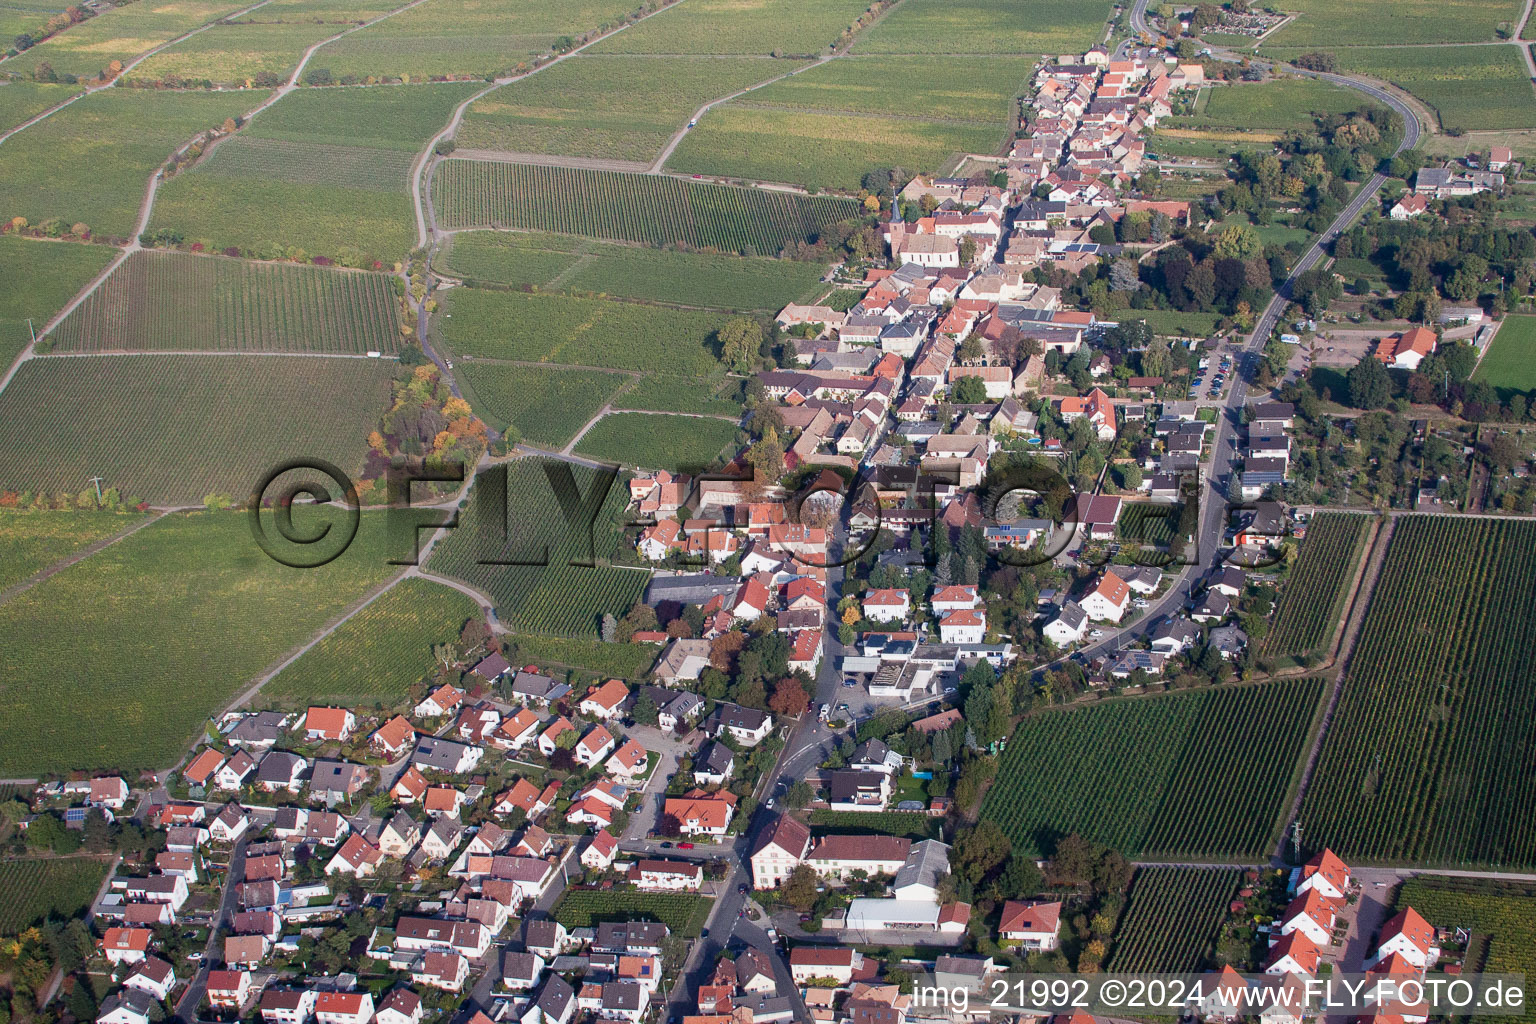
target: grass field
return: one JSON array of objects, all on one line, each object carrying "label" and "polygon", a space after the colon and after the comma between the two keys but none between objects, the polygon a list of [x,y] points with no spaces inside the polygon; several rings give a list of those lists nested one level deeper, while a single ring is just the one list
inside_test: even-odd
[{"label": "grass field", "polygon": [[[111,88],[84,98],[6,141],[0,148],[0,218],[26,217],[33,225],[57,217],[67,226],[81,221],[98,234],[122,237],[132,233],[150,175],[177,149],[203,130],[217,127],[227,118],[245,113],[260,102],[265,94],[258,91],[226,92],[155,92]],[[138,3],[114,13],[133,9]]]},{"label": "grass field", "polygon": [[1502,520],[1459,521],[1437,516],[1399,518],[1301,812],[1313,842],[1364,862],[1407,861],[1422,864],[1536,865],[1536,772],[1526,747],[1531,722],[1536,718],[1536,693],[1528,683],[1536,669],[1536,522]]},{"label": "grass field", "polygon": [[568,928],[590,928],[599,923],[638,920],[655,920],[666,924],[672,932],[685,938],[697,938],[714,903],[704,896],[688,893],[646,893],[630,890],[571,889],[564,894],[554,907],[552,917]]},{"label": "grass field", "polygon": [[5,63],[6,70],[30,76],[39,64],[47,62],[58,75],[97,76],[115,60],[125,63],[189,31],[234,13],[250,4],[240,0],[142,0],[119,7],[105,5],[101,14],[64,30]]},{"label": "grass field", "polygon": [[363,359],[232,356],[103,356],[84,359],[53,357],[26,362],[0,396],[0,420],[9,426],[0,467],[0,489],[78,492],[94,475],[128,495],[160,503],[198,503],[212,491],[243,498],[269,467],[296,457],[323,457],[350,473],[360,469],[368,433],[388,406],[393,365]]},{"label": "grass field", "polygon": [[856,191],[865,172],[896,165],[926,174],[947,170],[965,152],[989,153],[999,148],[1007,135],[1006,126],[974,123],[769,109],[729,104],[708,112],[677,148],[667,163],[668,170],[762,181],[800,184],[810,188]]},{"label": "grass field", "polygon": [[1500,22],[1518,23],[1521,6],[1519,0],[1456,0],[1449,4],[1426,0],[1293,0],[1284,9],[1301,15],[1269,37],[1267,42],[1276,46],[1336,47],[1364,44],[1481,42],[1496,39],[1495,31]]},{"label": "grass field", "polygon": [[1142,857],[1181,856],[1204,858],[1256,856],[1267,851],[1279,825],[1278,818],[1322,692],[1320,680],[1301,680],[1114,701],[1105,705],[1030,715],[1009,739],[1000,772],[983,805],[982,816],[995,821],[1025,850],[1048,848],[1055,837],[1074,832]]},{"label": "grass field", "polygon": [[[110,262],[114,252],[109,247],[24,239],[11,236],[0,236],[0,366],[7,368],[24,347],[30,344],[33,330],[41,331],[49,319]],[[31,330],[25,322],[29,317],[33,322]]]},{"label": "grass field", "polygon": [[1363,552],[1370,525],[1370,519],[1364,515],[1323,513],[1315,517],[1309,525],[1297,561],[1286,577],[1271,629],[1262,642],[1260,650],[1265,657],[1297,657],[1312,651],[1322,653],[1328,649],[1343,611],[1351,582]]},{"label": "grass field", "polygon": [[510,72],[537,55],[549,53],[556,41],[612,25],[637,6],[632,0],[448,0],[441,6],[426,4],[401,13],[323,47],[310,66],[329,69],[335,76],[408,76],[414,82],[436,75],[466,75],[487,80]]},{"label": "grass field", "polygon": [[1218,324],[1223,318],[1220,313],[1184,312],[1172,310],[1130,310],[1126,318],[1144,320],[1155,333],[1159,335],[1205,338],[1215,333]]},{"label": "grass field", "polygon": [[697,5],[691,0],[597,44],[592,50],[601,53],[676,54],[771,54],[819,56],[845,31],[867,8],[866,0],[705,0]]},{"label": "grass field", "polygon": [[475,412],[493,429],[503,432],[510,423],[530,443],[560,448],[605,404],[617,389],[632,379],[628,375],[609,371],[530,366],[501,363],[462,361],[458,366],[458,377]]},{"label": "grass field", "polygon": [[649,163],[701,105],[802,65],[794,62],[758,58],[578,56],[530,77],[511,83],[472,104],[454,138],[460,148],[548,154]]},{"label": "grass field", "polygon": [[[494,597],[498,618],[517,633],[545,634],[595,641],[601,614],[624,615],[641,596],[650,573],[605,564],[621,543],[623,514],[628,492],[622,479],[615,479],[610,490],[600,498],[595,490],[596,473],[583,467],[526,458],[506,465],[504,476],[483,471],[478,475],[469,505],[461,515],[461,524],[434,549],[429,568],[434,572],[465,582]],[[583,500],[578,523],[591,522],[591,527],[571,526],[555,495],[545,467],[559,475],[567,471]],[[495,508],[498,493],[505,493],[505,517]]]},{"label": "grass field", "polygon": [[432,645],[456,640],[466,620],[479,614],[476,603],[457,590],[423,579],[407,579],[400,582],[285,669],[261,690],[262,705],[274,701],[295,708],[320,703],[358,707],[366,704],[392,708],[406,700],[411,686],[434,669]]},{"label": "grass field", "polygon": [[336,24],[301,21],[280,23],[235,22],[218,24],[151,57],[135,67],[127,77],[132,81],[154,83],[175,79],[210,82],[214,85],[249,87],[253,75],[268,73],[289,77],[307,47],[340,31],[341,27]]},{"label": "grass field", "polygon": [[0,891],[6,894],[0,900],[0,936],[12,936],[32,926],[54,919],[70,919],[89,907],[106,875],[109,861],[82,856],[62,858],[29,858],[0,860]]},{"label": "grass field", "polygon": [[[1491,879],[1421,876],[1405,880],[1396,894],[1395,909],[1411,906],[1435,926],[1465,928],[1473,934],[1463,971],[1536,975],[1536,897],[1536,888],[1528,882],[1504,882]],[[1536,1020],[1528,1001],[1521,1015],[1498,1018],[1516,1024]],[[1496,1018],[1478,1017],[1483,1024]]]},{"label": "grass field", "polygon": [[254,255],[291,255],[294,249],[359,265],[364,255],[389,265],[412,248],[415,236],[408,177],[415,154],[445,125],[453,109],[478,88],[471,83],[367,88],[302,89],[289,94],[250,123],[238,136],[219,145],[206,162],[162,187],[151,228],[174,230],[215,250],[234,246]]},{"label": "grass field", "polygon": [[142,350],[183,350],[365,353],[369,351],[397,352],[401,336],[392,278],[382,274],[277,264],[255,264],[233,259],[141,250],[132,255],[49,335],[61,351]]},{"label": "grass field", "polygon": [[15,127],[81,91],[81,86],[64,84],[43,84],[14,79],[0,88],[0,134]]},{"label": "grass field", "polygon": [[33,511],[0,509],[0,590],[23,580],[95,542],[106,538],[131,527],[139,520],[139,516],[91,511]]},{"label": "grass field", "polygon": [[1237,890],[1241,874],[1237,870],[1152,867],[1139,870],[1133,878],[1127,910],[1115,932],[1109,968],[1118,973],[1149,972],[1195,972],[1209,966],[1216,933]]},{"label": "grass field", "polygon": [[1536,316],[1514,316],[1507,317],[1474,374],[1474,379],[1487,381],[1499,390],[1501,400],[1505,401],[1516,392],[1523,392],[1529,395],[1536,390]]},{"label": "grass field", "polygon": [[448,271],[474,280],[549,288],[554,281],[563,289],[717,309],[776,312],[788,303],[808,301],[817,293],[823,268],[816,264],[786,260],[677,252],[541,233],[471,232],[452,236],[452,246],[443,261]]},{"label": "grass field", "polygon": [[[1522,59],[1512,46],[1381,47],[1381,46],[1336,48],[1340,69],[1387,80],[1409,92],[1434,110],[1444,128],[1466,131],[1536,127],[1536,99]],[[1283,60],[1301,51],[1289,49],[1275,53]],[[1396,21],[1396,17],[1386,20],[1386,25]]]},{"label": "grass field", "polygon": [[577,454],[629,467],[670,470],[699,469],[716,463],[723,451],[734,445],[737,427],[733,422],[684,416],[633,412],[629,413],[612,413],[599,420],[582,438],[576,447]]},{"label": "grass field", "polygon": [[587,670],[606,678],[621,678],[638,681],[643,680],[659,654],[660,648],[651,644],[629,643],[605,643],[598,641],[527,635],[517,635],[507,640],[517,647],[518,659],[534,662],[545,668],[562,666]]},{"label": "grass field", "polygon": [[323,21],[338,25],[363,23],[400,6],[399,0],[272,0],[272,2],[237,19],[242,24],[304,21],[312,22]]},{"label": "grass field", "polygon": [[757,255],[776,255],[788,242],[815,238],[826,226],[858,216],[861,210],[853,200],[696,183],[667,177],[453,159],[442,163],[433,176],[434,204],[442,227],[450,229],[480,227],[521,228],[664,246],[682,242],[693,248]]},{"label": "grass field", "polygon": [[[398,569],[387,564],[383,515],[365,515],[355,541],[341,557],[318,569],[297,570],[273,561],[257,547],[244,512],[171,515],[0,605],[0,630],[9,640],[0,649],[0,687],[10,725],[0,736],[0,768],[8,776],[86,769],[164,768],[174,763],[205,722],[265,666],[314,634],[325,622]],[[314,508],[295,513],[296,528],[311,531],[328,510]]]},{"label": "grass field", "polygon": [[719,368],[713,349],[714,333],[728,318],[720,314],[679,311],[634,303],[485,289],[455,288],[445,294],[442,308],[452,316],[434,318],[433,329],[455,354],[486,358],[582,365],[615,369],[711,374]]},{"label": "grass field", "polygon": [[1362,96],[1349,89],[1318,80],[1295,78],[1277,78],[1261,83],[1238,83],[1208,88],[1207,98],[1198,113],[1163,119],[1158,127],[1206,129],[1222,131],[1243,130],[1278,131],[1313,128],[1313,114],[1345,113],[1357,110],[1363,105]]},{"label": "grass field", "polygon": [[757,90],[734,103],[752,106],[974,121],[1004,127],[1015,112],[1012,100],[1027,88],[1033,68],[1033,59],[1022,57],[973,57],[960,61],[944,57],[850,56],[820,65]]},{"label": "grass field", "polygon": [[1101,0],[905,0],[857,40],[854,49],[860,53],[937,54],[1039,54],[1080,53],[1101,39],[1111,6]]}]

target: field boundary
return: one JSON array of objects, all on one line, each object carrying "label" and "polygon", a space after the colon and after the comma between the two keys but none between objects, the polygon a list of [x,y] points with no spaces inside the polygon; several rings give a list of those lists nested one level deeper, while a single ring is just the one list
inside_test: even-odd
[{"label": "field boundary", "polygon": [[155,515],[142,517],[139,521],[112,535],[97,541],[50,565],[45,567],[26,579],[18,582],[0,591],[0,605],[4,604],[54,575],[145,528],[174,511],[184,511],[191,507],[168,507],[158,510]]}]

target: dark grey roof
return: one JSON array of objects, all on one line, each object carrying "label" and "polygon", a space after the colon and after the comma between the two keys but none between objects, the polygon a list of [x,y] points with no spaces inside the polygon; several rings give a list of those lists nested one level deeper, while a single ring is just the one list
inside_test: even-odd
[{"label": "dark grey roof", "polygon": [[726,702],[719,702],[709,719],[710,729],[714,731],[724,728],[736,728],[754,731],[760,728],[768,720],[769,715],[762,711]]},{"label": "dark grey roof", "polygon": [[363,766],[335,760],[317,760],[314,765],[309,786],[313,791],[346,794],[367,781],[368,769]]},{"label": "dark grey roof", "polygon": [[696,755],[694,762],[695,770],[707,771],[712,774],[727,774],[733,769],[734,753],[722,743],[711,742]]},{"label": "dark grey roof", "polygon": [[305,760],[298,755],[285,751],[272,751],[262,758],[256,774],[257,782],[285,783],[292,779],[297,771],[302,769]]},{"label": "dark grey roof", "polygon": [[451,771],[456,769],[465,751],[469,749],[468,745],[432,736],[428,736],[420,738],[412,757],[412,763],[439,770]]},{"label": "dark grey roof", "polygon": [[575,999],[575,993],[570,984],[557,974],[552,974],[546,979],[536,1003],[537,1007],[549,1018],[557,1020],[564,1018]]},{"label": "dark grey roof", "polygon": [[669,930],[665,924],[651,921],[599,922],[593,944],[593,950],[619,953],[643,949],[656,949],[669,934]]},{"label": "dark grey roof", "polygon": [[667,577],[654,577],[648,585],[645,596],[645,603],[653,605],[668,601],[689,604],[704,604],[714,596],[732,596],[742,582],[739,577],[704,574],[690,574]]},{"label": "dark grey roof", "polygon": [[231,743],[249,743],[262,744],[275,742],[283,730],[284,714],[272,711],[262,711],[242,719],[227,736]]}]

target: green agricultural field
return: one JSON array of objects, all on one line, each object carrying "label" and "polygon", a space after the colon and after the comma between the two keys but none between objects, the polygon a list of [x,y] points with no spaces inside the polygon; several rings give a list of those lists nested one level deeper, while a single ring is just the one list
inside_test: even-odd
[{"label": "green agricultural field", "polygon": [[1299,13],[1299,17],[1270,36],[1267,42],[1276,46],[1330,47],[1369,44],[1459,43],[1492,41],[1501,22],[1518,23],[1521,7],[1519,0],[1455,0],[1450,5],[1434,0],[1292,0],[1283,9]]},{"label": "green agricultural field", "polygon": [[[1469,972],[1524,974],[1528,979],[1536,973],[1536,888],[1528,882],[1508,882],[1491,879],[1421,875],[1404,881],[1396,893],[1394,910],[1411,906],[1432,924],[1441,927],[1465,927],[1473,934],[1462,970]],[[1527,1000],[1523,1014],[1498,1018],[1514,1024],[1530,1024],[1536,1017]],[[1479,1016],[1478,1021],[1486,1022],[1497,1018]]]},{"label": "green agricultural field", "polygon": [[36,36],[45,32],[47,22],[56,15],[65,11],[67,5],[50,0],[12,2],[0,3],[0,38],[9,46],[11,40],[23,33]]},{"label": "green agricultural field", "polygon": [[61,858],[25,858],[0,860],[0,907],[0,936],[13,936],[26,929],[53,919],[71,919],[89,908],[106,876],[110,864],[108,860],[85,856]]},{"label": "green agricultural field", "polygon": [[[8,369],[15,358],[31,341],[33,330],[41,332],[49,319],[110,263],[115,252],[109,247],[25,239],[12,236],[0,236],[0,366]],[[31,329],[26,321],[31,318]]]},{"label": "green agricultural field", "polygon": [[60,351],[180,350],[365,353],[370,351],[397,352],[401,336],[398,303],[393,292],[394,279],[383,274],[278,264],[256,264],[228,258],[165,252],[137,251],[48,336]]},{"label": "green agricultural field", "polygon": [[709,418],[632,412],[609,414],[595,424],[582,438],[575,449],[578,454],[630,467],[676,470],[705,467],[717,463],[721,455],[734,446],[737,428],[734,422]]},{"label": "green agricultural field", "polygon": [[1529,396],[1536,391],[1536,316],[1510,316],[1505,319],[1489,349],[1484,355],[1474,375],[1474,379],[1486,381],[1498,389],[1501,401],[1507,401],[1515,393],[1524,392]]},{"label": "green agricultural field", "polygon": [[42,84],[15,79],[0,87],[0,133],[8,131],[35,116],[63,102],[81,91],[80,86],[64,84]]},{"label": "green agricultural field", "polygon": [[861,210],[853,200],[822,196],[809,196],[684,181],[669,177],[452,159],[440,165],[432,178],[434,202],[441,226],[448,229],[479,227],[521,228],[664,246],[682,242],[693,248],[748,254],[776,254],[789,242],[813,239],[829,225],[859,216]]},{"label": "green agricultural field", "polygon": [[413,82],[440,75],[462,75],[487,80],[510,73],[536,56],[550,53],[556,43],[592,31],[613,26],[638,5],[632,0],[448,0],[438,7],[435,0],[365,28],[323,48],[309,66],[328,69],[336,76],[409,76]]},{"label": "green agricultural field", "polygon": [[697,938],[714,902],[703,896],[690,893],[646,893],[630,890],[569,889],[554,907],[552,916],[568,928],[590,928],[599,923],[638,920],[655,920],[666,924],[672,932],[686,938]]},{"label": "green agricultural field", "polygon": [[648,373],[614,400],[615,409],[710,414],[738,417],[742,414],[739,379],[716,377],[694,378]]},{"label": "green agricultural field", "polygon": [[516,654],[509,659],[520,664],[527,662],[537,663],[543,668],[566,667],[586,670],[605,678],[620,678],[637,681],[643,681],[661,649],[653,645],[637,643],[612,643],[523,634],[505,637],[504,642],[514,646]]},{"label": "green agricultural field", "polygon": [[1120,700],[1087,708],[1035,713],[1025,719],[1008,742],[998,777],[982,806],[982,817],[996,822],[1022,848],[1039,852],[1060,835],[1076,832],[1147,860],[1156,857],[1256,857],[1269,851],[1323,690],[1321,680],[1307,679]]},{"label": "green agricultural field", "polygon": [[1241,875],[1236,869],[1140,868],[1132,882],[1127,909],[1115,932],[1109,969],[1117,973],[1157,972],[1192,973],[1210,967],[1216,933],[1237,890]]},{"label": "green agricultural field", "polygon": [[140,520],[140,516],[92,511],[65,511],[5,509],[0,511],[0,590],[11,586],[95,543],[133,526]]},{"label": "green agricultural field", "polygon": [[568,442],[617,390],[633,378],[618,372],[520,365],[504,363],[462,361],[458,367],[458,377],[474,410],[491,428],[502,432],[511,424],[527,442],[558,448]]},{"label": "green agricultural field", "polygon": [[[99,235],[125,237],[132,233],[150,176],[175,151],[199,132],[220,126],[227,118],[247,112],[263,100],[265,92],[158,92],[110,88],[82,99],[6,141],[0,148],[0,219],[23,216],[34,225],[56,217],[67,227],[82,222]],[[100,173],[103,166],[112,168],[111,174]],[[136,4],[113,13],[131,10]]]},{"label": "green agricultural field", "polygon": [[276,23],[302,21],[308,22],[323,21],[340,26],[363,23],[402,6],[398,0],[273,0],[266,5],[239,18],[239,23]]},{"label": "green agricultural field", "polygon": [[517,285],[527,284],[698,307],[775,313],[789,303],[808,301],[817,294],[823,268],[816,264],[786,260],[677,252],[602,242],[569,236],[519,232],[470,232],[453,236],[452,247],[443,259],[447,271],[471,280]]},{"label": "green agricultural field", "polygon": [[633,161],[643,171],[701,105],[802,65],[790,62],[748,57],[729,59],[706,57],[609,57],[581,55],[501,88],[470,105],[454,138],[459,148]]},{"label": "green agricultural field", "polygon": [[151,228],[171,230],[213,249],[236,247],[252,255],[276,257],[299,252],[334,257],[352,266],[380,260],[387,266],[410,250],[416,238],[408,175],[415,155],[447,122],[454,108],[480,87],[472,84],[307,89],[294,91],[256,118],[234,138],[220,144],[203,164],[167,183],[161,190]]},{"label": "green agricultural field", "polygon": [[452,316],[434,318],[433,329],[454,354],[472,357],[579,365],[617,369],[689,372],[707,376],[719,368],[713,349],[715,331],[729,319],[723,314],[679,311],[634,303],[482,289],[450,289],[443,297],[443,309]]},{"label": "green agricultural field", "polygon": [[855,50],[860,53],[933,54],[1040,54],[1080,53],[1101,39],[1111,6],[1101,0],[905,0],[855,42]]},{"label": "green agricultural field", "polygon": [[5,63],[7,70],[31,76],[40,63],[48,63],[58,76],[97,77],[115,60],[124,64],[200,26],[211,23],[249,6],[244,0],[149,0],[119,7],[105,6],[101,14],[64,30]]},{"label": "green agricultural field", "polygon": [[710,111],[677,147],[667,164],[668,170],[762,181],[800,184],[807,187],[858,191],[862,177],[870,171],[895,165],[930,174],[947,171],[965,153],[990,153],[1000,148],[1008,134],[1006,125],[885,117],[863,114],[832,114],[757,108],[747,105],[729,104]]},{"label": "green agricultural field", "polygon": [[819,56],[867,9],[864,0],[707,0],[689,1],[617,34],[592,48],[597,53],[684,54],[771,54]]},{"label": "green agricultural field", "polygon": [[340,31],[341,25],[309,22],[259,23],[242,21],[215,25],[154,55],[135,67],[127,77],[132,82],[157,83],[172,79],[209,81],[216,85],[248,87],[254,76],[264,73],[289,77],[307,47]]},{"label": "green agricultural field", "polygon": [[944,57],[851,56],[822,64],[761,88],[734,102],[733,106],[768,107],[815,111],[886,115],[960,121],[969,120],[1005,128],[1015,113],[1013,100],[1028,87],[1033,70],[1033,57],[972,57],[962,61]]},{"label": "green agricultural field", "polygon": [[1310,523],[1297,560],[1285,578],[1272,627],[1261,643],[1260,652],[1267,658],[1300,658],[1309,652],[1326,653],[1336,631],[1352,581],[1370,531],[1370,517],[1353,514],[1318,514]]},{"label": "green agricultural field", "polygon": [[[1449,130],[1494,130],[1536,127],[1536,100],[1523,61],[1513,46],[1373,47],[1342,47],[1335,50],[1341,69],[1391,81],[1433,108],[1443,127]],[[1302,51],[1290,48],[1275,54],[1285,60]]]},{"label": "green agricultural field", "polygon": [[158,503],[198,503],[212,491],[243,498],[273,464],[297,457],[323,457],[350,473],[361,469],[368,433],[388,407],[394,365],[362,359],[330,359],[293,356],[148,356],[50,357],[26,362],[0,396],[0,419],[8,428],[0,469],[0,489],[79,492],[92,476],[104,477],[103,486]]},{"label": "green agricultural field", "polygon": [[[265,668],[311,637],[330,619],[399,570],[388,564],[383,514],[365,514],[355,540],[342,556],[318,569],[298,570],[276,562],[258,549],[244,511],[172,515],[99,552],[0,605],[0,630],[10,641],[0,648],[0,685],[11,726],[0,737],[0,768],[9,776],[64,772],[73,769],[163,769],[175,761],[213,715]],[[313,506],[295,512],[295,528],[308,532],[339,513]]]},{"label": "green agricultural field", "polygon": [[[587,640],[597,640],[601,614],[625,615],[640,597],[650,577],[647,571],[607,565],[621,543],[628,490],[622,478],[616,478],[604,494],[596,488],[602,478],[592,470],[560,461],[521,459],[478,475],[468,505],[461,514],[460,525],[435,547],[428,567],[432,572],[465,582],[493,597],[499,620],[518,633],[549,634]],[[582,501],[575,527],[563,511],[545,469],[561,480],[567,472]],[[497,500],[505,493],[505,517],[497,511]]]},{"label": "green agricultural field", "polygon": [[423,579],[414,578],[402,580],[281,672],[260,691],[263,704],[276,700],[285,706],[302,707],[318,703],[358,706],[367,703],[392,708],[406,701],[411,686],[431,673],[435,664],[432,645],[456,640],[466,620],[479,615],[479,608],[469,597],[454,589]]},{"label": "green agricultural field", "polygon": [[1536,709],[1536,691],[1528,684],[1536,670],[1536,522],[1503,520],[1458,520],[1438,515],[1398,518],[1301,812],[1311,841],[1357,861],[1529,867],[1536,864],[1536,771],[1525,747]]},{"label": "green agricultural field", "polygon": [[1280,131],[1312,128],[1315,114],[1346,113],[1358,110],[1363,103],[1360,94],[1340,86],[1318,80],[1298,78],[1278,78],[1260,83],[1238,83],[1207,88],[1207,100],[1198,113],[1163,119],[1158,127],[1227,131],[1240,130]]}]

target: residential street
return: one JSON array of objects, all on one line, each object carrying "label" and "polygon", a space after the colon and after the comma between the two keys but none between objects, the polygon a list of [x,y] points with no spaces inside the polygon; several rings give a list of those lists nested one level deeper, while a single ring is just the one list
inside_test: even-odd
[{"label": "residential street", "polygon": [[208,939],[203,952],[203,958],[194,977],[176,1005],[176,1020],[191,1024],[197,1019],[197,1010],[206,992],[208,972],[216,962],[222,962],[222,949],[219,931],[232,923],[237,907],[237,879],[243,879],[247,840],[241,839],[232,848],[217,913],[210,918]]}]

